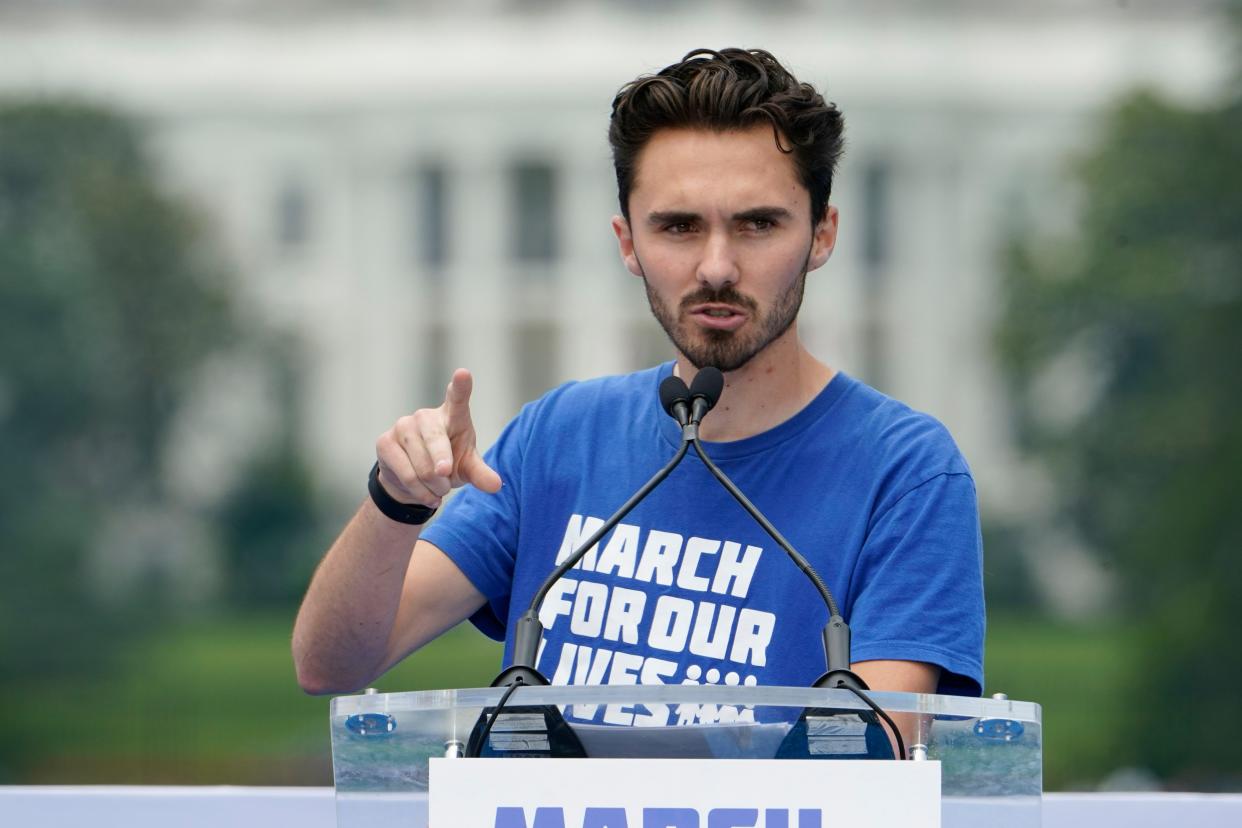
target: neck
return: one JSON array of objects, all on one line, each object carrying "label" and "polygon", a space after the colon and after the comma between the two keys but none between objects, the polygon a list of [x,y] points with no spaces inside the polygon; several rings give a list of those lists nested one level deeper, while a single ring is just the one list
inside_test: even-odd
[{"label": "neck", "polygon": [[[836,371],[815,358],[799,341],[795,324],[790,329],[739,369],[725,374],[725,388],[719,403],[706,417],[700,429],[701,439],[717,442],[740,440],[766,431],[789,419],[815,398],[835,375]],[[676,371],[689,384],[697,371],[684,355],[678,354]]]}]

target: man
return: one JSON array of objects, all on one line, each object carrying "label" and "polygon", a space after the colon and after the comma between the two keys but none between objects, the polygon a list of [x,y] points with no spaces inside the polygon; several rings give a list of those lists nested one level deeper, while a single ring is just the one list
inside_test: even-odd
[{"label": "man", "polygon": [[[310,693],[358,690],[417,648],[467,617],[496,638],[506,635],[546,575],[676,451],[680,430],[659,408],[656,386],[673,370],[688,382],[706,364],[726,372],[724,396],[701,426],[708,453],[807,558],[834,591],[853,632],[853,668],[873,689],[979,694],[982,680],[981,546],[974,488],[968,468],[943,426],[818,361],[798,340],[797,318],[807,274],[827,262],[836,241],[839,212],[827,202],[843,131],[839,111],[763,51],[694,52],[681,62],[625,86],[615,99],[610,131],[622,213],[611,220],[625,267],[644,282],[651,309],[675,346],[675,362],[630,375],[564,385],[525,407],[484,458],[477,451],[469,407],[472,377],[462,369],[453,374],[443,405],[402,418],[377,441],[376,485],[317,570],[295,626],[293,646],[300,684]],[[708,683],[809,685],[825,670],[819,635],[828,615],[814,588],[692,455],[550,592],[540,614],[546,630],[538,668],[556,683]],[[455,487],[466,487],[425,530],[421,523]]]}]

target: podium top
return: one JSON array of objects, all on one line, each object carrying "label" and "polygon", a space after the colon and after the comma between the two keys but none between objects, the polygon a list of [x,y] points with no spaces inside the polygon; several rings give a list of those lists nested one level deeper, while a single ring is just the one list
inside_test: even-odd
[{"label": "podium top", "polygon": [[[882,732],[863,702],[847,690],[708,685],[521,686],[511,697],[485,740],[492,756],[555,756],[568,730],[578,757],[698,757],[718,759],[831,759],[860,755]],[[339,795],[426,793],[430,757],[464,755],[473,735],[478,746],[482,713],[491,716],[505,688],[471,688],[337,697],[330,703],[335,786]],[[1042,730],[1039,704],[1004,699],[876,692],[869,696],[892,716],[904,714],[919,756],[942,762],[942,791],[945,796],[1038,798],[1042,790]]]},{"label": "podium top", "polygon": [[[562,705],[587,703],[632,705],[641,703],[743,705],[807,707],[829,706],[863,710],[868,708],[855,696],[846,690],[787,687],[704,685],[672,685],[532,686],[518,689],[509,704],[541,704]],[[335,697],[331,703],[332,718],[372,712],[426,712],[471,709],[475,712],[498,703],[506,688],[464,688],[390,693],[368,693]],[[978,718],[1009,718],[1037,725],[1041,722],[1040,706],[1033,702],[1004,699],[874,691],[867,694],[888,712],[929,714],[935,716]]]}]

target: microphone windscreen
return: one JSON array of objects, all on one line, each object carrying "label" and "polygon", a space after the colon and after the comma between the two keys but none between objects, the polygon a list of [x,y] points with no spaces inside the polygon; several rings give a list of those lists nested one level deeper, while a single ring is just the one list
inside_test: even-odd
[{"label": "microphone windscreen", "polygon": [[707,400],[709,409],[717,403],[723,391],[724,385],[724,377],[720,370],[713,366],[705,366],[698,371],[691,384],[690,393],[692,398],[700,397]]},{"label": "microphone windscreen", "polygon": [[683,380],[673,374],[663,380],[659,387],[659,396],[662,407],[670,416],[674,416],[673,406],[678,402],[688,403],[690,395],[689,390]]}]

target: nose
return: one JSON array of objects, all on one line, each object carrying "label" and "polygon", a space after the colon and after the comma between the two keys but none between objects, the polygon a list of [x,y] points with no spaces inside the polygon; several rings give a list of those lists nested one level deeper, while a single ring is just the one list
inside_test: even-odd
[{"label": "nose", "polygon": [[737,284],[739,273],[735,253],[727,233],[710,233],[702,252],[702,257],[699,264],[697,275],[699,282],[718,290],[728,285]]}]

